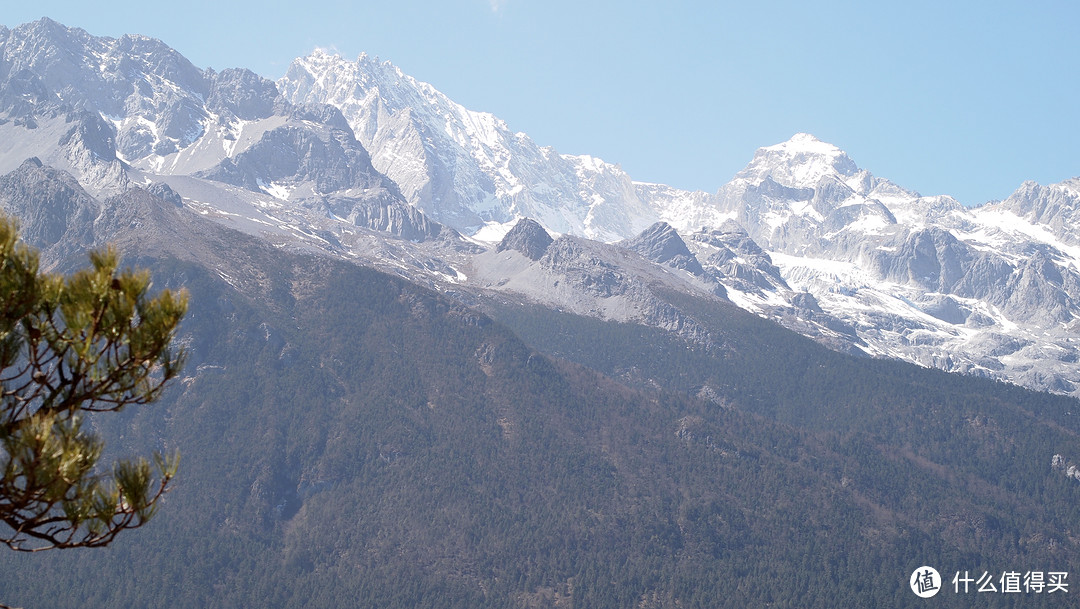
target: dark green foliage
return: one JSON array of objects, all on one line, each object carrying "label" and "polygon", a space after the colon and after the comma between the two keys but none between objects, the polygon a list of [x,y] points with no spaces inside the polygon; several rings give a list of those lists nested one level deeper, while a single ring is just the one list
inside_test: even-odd
[{"label": "dark green foliage", "polygon": [[[238,607],[779,607],[911,606],[915,600],[905,581],[915,567],[931,563],[949,578],[955,570],[1068,570],[1075,559],[1080,485],[1049,468],[1054,453],[1080,460],[1073,401],[890,363],[842,357],[750,316],[727,310],[714,314],[715,348],[700,350],[646,327],[607,324],[537,309],[499,310],[500,323],[395,278],[346,264],[289,256],[240,240],[237,255],[259,274],[230,270],[243,293],[199,266],[173,261],[154,262],[159,284],[187,287],[193,304],[184,327],[188,376],[162,398],[165,409],[131,411],[94,421],[116,451],[182,450],[186,467],[154,525],[95,554],[93,565],[67,556],[0,557],[0,590],[23,606]],[[978,606],[1062,606],[1057,597],[982,596]],[[971,607],[976,599],[948,593],[933,599],[937,606]],[[567,358],[552,360],[529,345]]]},{"label": "dark green foliage", "polygon": [[0,214],[0,524],[0,541],[12,549],[29,552],[58,548],[97,547],[110,544],[120,531],[141,526],[152,516],[175,470],[175,460],[156,456],[157,478],[147,460],[116,460],[109,474],[98,467],[103,445],[97,433],[83,426],[86,413],[116,412],[130,405],[146,405],[158,399],[166,383],[179,373],[182,357],[171,350],[172,337],[186,307],[184,297],[167,291],[153,297],[149,295],[149,274],[118,270],[118,257],[112,250],[90,253],[91,268],[66,276],[39,271],[37,252],[17,241],[15,222]]}]

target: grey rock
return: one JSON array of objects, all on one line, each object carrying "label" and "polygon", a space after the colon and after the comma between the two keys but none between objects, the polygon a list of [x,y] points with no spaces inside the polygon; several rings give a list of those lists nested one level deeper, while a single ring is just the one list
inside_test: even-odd
[{"label": "grey rock", "polygon": [[84,148],[98,160],[106,162],[111,162],[117,160],[116,153],[115,130],[113,126],[103,120],[99,114],[86,111],[80,111],[69,115],[69,121],[73,123],[71,129],[59,140],[59,145],[63,147],[73,147],[78,146]]},{"label": "grey rock", "polygon": [[37,158],[26,160],[16,171],[0,177],[0,206],[9,214],[19,219],[20,237],[33,247],[53,252],[56,258],[85,249],[94,243],[93,223],[99,212],[99,204],[89,195],[70,174],[44,166]]},{"label": "grey rock", "polygon": [[147,187],[145,191],[162,200],[170,203],[178,207],[183,207],[183,200],[181,196],[165,183],[161,182],[155,182]]},{"label": "grey rock", "polygon": [[970,264],[973,257],[970,248],[956,239],[950,232],[936,228],[931,228],[913,232],[896,252],[877,251],[875,260],[876,270],[885,279],[904,283],[911,282],[933,291],[948,292],[962,279],[966,268]]},{"label": "grey rock", "polygon": [[621,242],[622,246],[637,252],[647,259],[675,268],[682,269],[696,275],[704,275],[704,270],[699,262],[676,231],[667,222],[658,222],[649,227],[639,235],[629,240]]},{"label": "grey rock", "polygon": [[856,222],[870,218],[879,218],[882,222],[892,225],[897,224],[896,218],[884,205],[877,201],[871,200],[864,204],[847,205],[830,210],[826,216],[821,228],[826,233],[838,231]]},{"label": "grey rock", "polygon": [[275,102],[278,97],[278,91],[274,82],[261,77],[248,69],[227,69],[211,76],[210,92],[206,104],[209,110],[220,115],[231,116],[244,120],[254,120],[269,117],[275,113]]},{"label": "grey rock", "polygon": [[396,186],[372,167],[368,154],[356,140],[336,109],[325,107],[316,109],[308,108],[294,112],[295,120],[282,127],[269,131],[254,145],[235,157],[223,160],[217,167],[198,173],[199,177],[220,181],[257,191],[264,185],[282,180],[313,183],[316,194],[332,193],[340,190],[377,188],[396,193]]},{"label": "grey rock", "polygon": [[342,218],[353,225],[392,234],[405,239],[421,241],[438,237],[444,232],[444,227],[428,218],[416,208],[408,205],[387,191],[380,191],[365,198],[334,195],[310,201],[303,201],[304,205],[312,206],[317,201],[336,217]]},{"label": "grey rock", "polygon": [[25,119],[42,114],[53,114],[60,105],[59,99],[48,91],[39,76],[28,69],[21,69],[10,75],[2,81],[0,88],[0,112],[11,118]]},{"label": "grey rock", "polygon": [[496,246],[496,251],[515,250],[532,260],[539,260],[545,253],[553,241],[552,237],[548,234],[540,224],[530,218],[523,218],[512,228]]},{"label": "grey rock", "polygon": [[813,295],[807,292],[801,292],[794,295],[791,300],[792,305],[798,310],[803,310],[812,313],[824,313],[816,299]]},{"label": "grey rock", "polygon": [[962,306],[953,298],[949,296],[934,299],[920,307],[926,313],[936,318],[951,324],[961,325],[966,323],[971,314],[971,310],[969,308]]},{"label": "grey rock", "polygon": [[718,228],[702,230],[689,235],[690,242],[708,249],[702,249],[698,255],[704,255],[704,273],[719,283],[729,283],[736,287],[752,293],[762,294],[768,292],[790,289],[767,253],[753,240],[742,226],[735,222],[728,220]]},{"label": "grey rock", "polygon": [[1080,231],[1077,227],[1080,220],[1080,176],[1057,184],[1044,186],[1032,181],[1025,182],[1009,197],[1004,202],[988,204],[989,208],[1007,210],[1035,224],[1046,226],[1056,236],[1066,243],[1073,245],[1080,245]]}]

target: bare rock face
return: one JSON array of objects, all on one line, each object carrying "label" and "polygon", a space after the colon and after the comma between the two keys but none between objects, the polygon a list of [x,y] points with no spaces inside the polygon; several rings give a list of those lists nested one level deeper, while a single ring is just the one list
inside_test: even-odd
[{"label": "bare rock face", "polygon": [[786,291],[790,289],[769,256],[749,235],[743,228],[733,221],[727,221],[721,227],[714,229],[703,229],[688,236],[697,254],[703,261],[704,273],[719,284],[728,286],[741,292],[763,295],[767,292]]},{"label": "bare rock face", "polygon": [[885,279],[902,283],[912,283],[920,286],[929,291],[947,293],[956,287],[964,277],[966,269],[970,267],[976,255],[971,248],[960,242],[948,231],[935,228],[930,228],[909,234],[900,247],[893,252],[882,250],[876,252],[877,272]]},{"label": "bare rock face", "polygon": [[275,102],[278,97],[278,91],[274,82],[261,77],[247,69],[226,69],[219,73],[211,75],[210,91],[206,104],[210,111],[225,117],[234,117],[241,120],[252,121],[269,117],[275,113]]},{"label": "bare rock face", "polygon": [[1080,232],[1078,228],[1080,220],[1080,177],[1075,177],[1060,183],[1044,186],[1032,181],[1025,182],[1006,200],[988,205],[990,209],[1006,210],[1038,226],[1044,226],[1065,243],[1073,245],[1080,245]]},{"label": "bare rock face", "polygon": [[411,241],[425,241],[453,231],[429,219],[419,210],[392,196],[390,191],[375,189],[365,197],[350,197],[335,195],[303,201],[304,205],[314,208],[322,208],[335,217],[340,218],[353,225],[391,234]]},{"label": "bare rock face", "polygon": [[704,273],[702,266],[676,231],[667,222],[658,222],[647,229],[635,238],[622,242],[622,246],[637,252],[647,259],[676,268],[682,269],[699,276]]},{"label": "bare rock face", "polygon": [[260,141],[234,158],[225,159],[215,168],[196,174],[200,177],[232,184],[257,191],[264,185],[279,181],[300,182],[312,182],[315,194],[329,193],[342,190],[375,188],[394,189],[392,184],[372,168],[367,154],[351,136],[351,132],[326,125],[315,129],[308,125],[291,123],[264,134]]},{"label": "bare rock face", "polygon": [[20,219],[20,237],[33,247],[44,250],[60,250],[61,255],[65,252],[75,253],[94,244],[93,223],[99,214],[100,204],[85,192],[71,175],[45,166],[36,157],[26,161],[14,172],[0,177],[0,207],[7,213]]},{"label": "bare rock face", "polygon": [[162,200],[167,202],[179,208],[183,206],[183,200],[181,196],[165,183],[157,182],[147,186],[146,191]]},{"label": "bare rock face", "polygon": [[545,253],[553,240],[540,224],[528,218],[523,218],[509,231],[496,247],[497,251],[515,250],[532,260],[539,260]]}]

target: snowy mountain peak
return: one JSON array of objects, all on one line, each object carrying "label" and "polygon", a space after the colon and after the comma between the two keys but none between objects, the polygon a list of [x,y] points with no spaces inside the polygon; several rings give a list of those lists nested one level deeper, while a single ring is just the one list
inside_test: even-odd
[{"label": "snowy mountain peak", "polygon": [[1012,214],[1046,230],[1069,245],[1080,245],[1080,232],[1076,228],[1080,219],[1080,178],[1072,178],[1061,182],[1044,186],[1034,181],[1026,181],[1009,197],[1004,201],[990,204],[980,209],[980,212],[999,213],[1003,212]]},{"label": "snowy mountain peak", "polygon": [[[351,61],[334,50],[320,47],[316,47],[313,51],[306,56],[294,59],[289,71],[296,69],[301,69],[315,76],[324,76],[332,73],[337,75],[344,80],[348,78],[360,78],[367,82],[387,78],[394,79],[406,78],[412,81],[411,77],[407,77],[403,72],[389,61],[381,62],[378,57],[361,52],[355,61]],[[282,80],[289,80],[288,76]]]},{"label": "snowy mountain peak", "polygon": [[813,188],[825,176],[835,176],[843,180],[855,176],[859,171],[858,167],[843,150],[806,133],[797,133],[787,141],[771,146],[760,148],[749,165],[734,178],[756,183],[769,178],[783,186],[793,188]]},{"label": "snowy mountain peak", "polygon": [[293,65],[315,66],[334,65],[347,62],[344,57],[330,49],[326,49],[321,47],[317,47],[304,57],[299,57],[293,60]]},{"label": "snowy mountain peak", "polygon": [[654,211],[639,199],[629,178],[619,168],[596,159],[560,155],[551,148],[541,148],[525,135],[511,131],[505,122],[489,113],[469,110],[444,95],[433,86],[410,77],[389,62],[380,63],[364,54],[354,63],[322,51],[317,52],[295,61],[278,85],[285,98],[293,103],[326,103],[339,108],[370,155],[374,166],[397,183],[405,199],[438,221],[471,235],[493,224],[505,225],[523,217],[533,217],[549,230],[611,241],[635,234],[657,219]]},{"label": "snowy mountain peak", "polygon": [[[664,265],[663,281],[722,298],[842,347],[1079,395],[1077,335],[1080,304],[1080,178],[1046,186],[1028,181],[1008,199],[971,211],[947,196],[924,197],[859,168],[842,149],[805,132],[758,150],[746,168],[714,194],[634,181],[617,166],[591,156],[564,155],[519,133],[490,113],[471,111],[386,61],[362,53],[353,61],[324,48],[297,59],[277,84],[246,70],[202,71],[159,41],[136,35],[102,39],[46,19],[10,30],[0,28],[0,174],[21,167],[26,157],[39,156],[43,165],[69,172],[96,196],[121,193],[136,184],[167,183],[179,203],[278,242],[300,242],[403,269],[416,260],[424,281],[455,283],[455,290],[492,274],[474,265],[468,276],[443,259],[465,264],[478,245],[452,245],[436,221],[481,241],[506,236],[494,249],[519,251],[528,259],[559,260],[558,272],[585,275],[611,302],[581,313],[627,311],[627,294],[643,294],[600,276],[621,265],[653,274],[646,260]],[[383,231],[423,244],[372,248],[357,228]],[[30,163],[23,170],[26,194],[43,192]],[[610,245],[588,244],[581,236],[631,248],[645,259]],[[558,282],[524,292],[548,296]],[[596,251],[611,253],[611,266],[599,265]],[[41,231],[59,234],[62,225],[44,223]],[[518,265],[515,255],[488,257]],[[673,317],[653,316],[668,328]]]},{"label": "snowy mountain peak", "polygon": [[831,144],[823,141],[811,134],[802,132],[793,135],[789,140],[772,146],[764,147],[767,150],[779,150],[793,152],[804,152],[828,155],[833,155],[844,154],[842,150]]},{"label": "snowy mountain peak", "polygon": [[339,55],[323,49],[317,49],[305,57],[296,59],[278,84],[283,94],[295,103],[328,103],[340,108],[366,146],[372,147],[374,134],[368,132],[376,126],[359,117],[381,112],[389,119],[401,112],[413,115],[424,124],[441,127],[461,145],[495,146],[494,130],[507,130],[505,123],[489,113],[471,111],[454,102],[431,85],[409,76],[389,61],[380,62],[377,58],[362,52],[354,63]]}]

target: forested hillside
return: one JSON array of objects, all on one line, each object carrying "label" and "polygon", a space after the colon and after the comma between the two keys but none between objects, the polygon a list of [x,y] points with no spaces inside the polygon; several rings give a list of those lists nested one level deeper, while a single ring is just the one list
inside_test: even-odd
[{"label": "forested hillside", "polygon": [[[500,322],[394,277],[326,258],[294,254],[188,219],[234,265],[226,275],[183,257],[153,255],[156,239],[145,239],[128,261],[153,268],[158,287],[187,287],[192,307],[181,332],[190,356],[185,373],[161,404],[95,420],[115,452],[142,454],[154,449],[181,450],[179,479],[154,521],[103,550],[0,555],[2,602],[27,607],[329,607],[581,607],[910,606],[907,578],[914,568],[929,563],[941,571],[1068,570],[1076,557],[1080,483],[1051,468],[1051,458],[1080,459],[1073,400],[896,364],[840,355],[734,308],[711,319],[720,340],[711,349],[695,348],[642,326],[609,324],[535,309],[498,310]],[[1063,606],[1059,595],[979,596],[985,606]],[[946,591],[935,600],[941,606],[969,607],[974,599]]]}]

